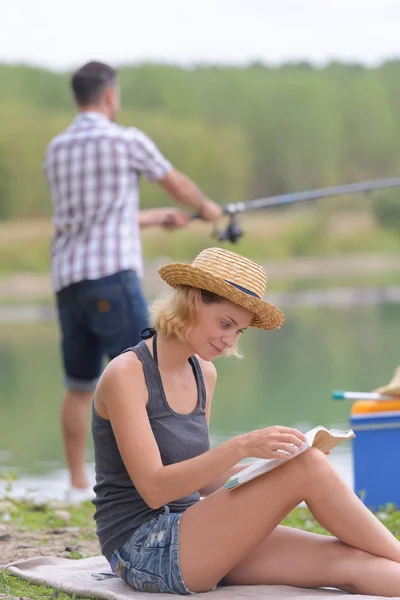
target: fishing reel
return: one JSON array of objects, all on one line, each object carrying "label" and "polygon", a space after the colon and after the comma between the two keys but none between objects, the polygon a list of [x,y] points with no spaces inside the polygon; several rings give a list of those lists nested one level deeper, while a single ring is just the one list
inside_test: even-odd
[{"label": "fishing reel", "polygon": [[234,214],[229,214],[229,222],[226,228],[222,230],[215,226],[212,233],[212,237],[216,238],[219,241],[228,241],[234,244],[242,237],[244,233],[237,220],[237,216]]}]

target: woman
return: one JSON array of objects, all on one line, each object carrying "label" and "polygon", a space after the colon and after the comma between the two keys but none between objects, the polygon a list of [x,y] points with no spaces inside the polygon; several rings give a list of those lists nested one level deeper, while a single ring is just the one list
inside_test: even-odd
[{"label": "woman", "polygon": [[[363,594],[400,595],[400,544],[344,483],[320,450],[311,449],[276,469],[232,491],[223,488],[223,483],[241,468],[238,463],[246,457],[269,458],[282,457],[281,450],[290,453],[306,439],[300,431],[286,427],[270,427],[237,436],[215,448],[209,450],[208,425],[216,374],[212,361],[217,355],[235,353],[238,336],[248,327],[275,329],[285,322],[279,309],[263,301],[267,278],[262,268],[248,259],[226,250],[213,248],[202,251],[192,264],[171,264],[160,269],[161,277],[175,290],[169,298],[154,305],[155,335],[115,359],[107,366],[95,392],[92,427],[95,445],[96,479],[95,494],[97,532],[104,554],[117,574],[136,590],[184,594],[209,591],[219,584],[231,585],[278,584],[311,587],[328,586]],[[318,522],[336,537],[314,534],[278,525],[300,501],[305,501]]]}]

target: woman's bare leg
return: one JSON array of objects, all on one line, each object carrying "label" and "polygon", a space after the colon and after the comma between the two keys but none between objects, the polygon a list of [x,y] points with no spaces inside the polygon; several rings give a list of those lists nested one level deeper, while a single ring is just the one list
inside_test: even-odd
[{"label": "woman's bare leg", "polygon": [[[211,588],[237,565],[246,560],[275,529],[287,514],[304,499],[318,521],[342,542],[359,549],[400,563],[400,544],[394,537],[364,505],[342,480],[324,455],[319,450],[311,449],[271,472],[231,492],[222,489],[188,509],[182,516],[180,528],[181,566],[186,585],[193,591],[205,591]],[[399,575],[399,595],[400,591],[400,565],[395,563],[394,567]]]},{"label": "woman's bare leg", "polygon": [[379,595],[392,597],[399,595],[400,585],[400,569],[398,563],[357,549],[347,545],[330,536],[311,533],[292,528],[278,526],[266,540],[246,559],[230,571],[224,579],[226,585],[255,585],[259,584],[288,585],[303,587],[336,587],[351,593]]}]

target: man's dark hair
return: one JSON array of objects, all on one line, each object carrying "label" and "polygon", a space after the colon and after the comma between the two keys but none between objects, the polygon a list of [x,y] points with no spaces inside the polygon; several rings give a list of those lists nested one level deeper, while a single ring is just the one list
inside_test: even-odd
[{"label": "man's dark hair", "polygon": [[77,104],[80,106],[86,106],[90,104],[95,103],[99,100],[105,88],[109,85],[115,82],[117,74],[116,70],[108,65],[97,61],[91,61],[80,68],[74,73],[71,80],[71,84]]}]

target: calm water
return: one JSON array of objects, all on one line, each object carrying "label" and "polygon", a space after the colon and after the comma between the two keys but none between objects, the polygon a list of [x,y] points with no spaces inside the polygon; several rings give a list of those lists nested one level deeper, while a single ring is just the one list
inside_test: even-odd
[{"label": "calm water", "polygon": [[[282,330],[273,332],[246,331],[241,344],[245,360],[220,359],[216,362],[219,378],[214,398],[211,429],[213,443],[217,443],[237,433],[273,424],[295,426],[305,430],[319,424],[331,427],[347,427],[351,404],[331,401],[331,390],[336,389],[360,390],[367,391],[389,380],[395,367],[399,363],[398,330],[400,307],[393,305],[346,309],[298,309],[286,312],[287,323]],[[25,494],[28,489],[37,489],[38,495],[62,497],[67,482],[59,430],[59,409],[62,396],[62,378],[58,348],[58,335],[55,323],[30,325],[14,323],[0,326],[0,471],[15,471],[19,478],[13,490],[16,495]],[[331,458],[346,479],[351,483],[351,445],[344,445],[333,452]],[[88,460],[91,473],[92,446],[88,439]]]}]

